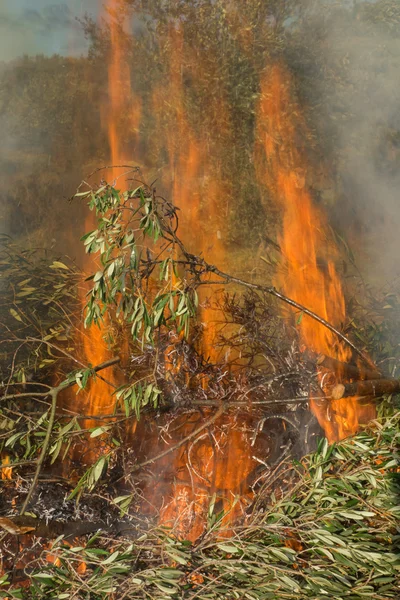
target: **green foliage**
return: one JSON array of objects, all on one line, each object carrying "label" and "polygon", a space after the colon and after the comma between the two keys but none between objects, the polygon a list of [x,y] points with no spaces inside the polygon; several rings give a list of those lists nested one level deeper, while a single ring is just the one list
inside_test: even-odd
[{"label": "green foliage", "polygon": [[149,405],[155,409],[158,407],[160,397],[162,393],[160,389],[159,390],[153,382],[148,384],[139,382],[135,382],[134,384],[126,384],[122,386],[117,390],[116,395],[117,400],[119,400],[126,415],[127,418],[133,413],[139,421],[140,418],[140,409]]},{"label": "green foliage", "polygon": [[[36,250],[25,250],[10,241],[6,236],[0,240],[0,268],[3,304],[4,308],[0,325],[0,337],[4,354],[0,363],[0,374],[3,381],[10,376],[12,381],[26,383],[28,377],[32,378],[32,374],[55,366],[60,361],[60,355],[56,350],[56,346],[72,351],[72,336],[71,317],[77,308],[77,286],[80,276],[76,269],[61,262],[48,260],[43,252]],[[18,347],[18,363],[12,362],[12,372],[7,371],[6,365]]]},{"label": "green foliage", "polygon": [[95,463],[88,468],[78,482],[74,489],[69,496],[68,501],[76,497],[80,497],[84,490],[92,491],[107,469],[111,454],[112,453],[105,453],[100,456],[95,462]]},{"label": "green foliage", "polygon": [[[294,488],[280,500],[271,500],[261,492],[257,498],[258,508],[247,520],[245,527],[238,527],[231,538],[224,537],[219,519],[196,545],[169,537],[168,532],[151,531],[138,538],[134,544],[128,541],[116,544],[96,536],[83,546],[70,549],[57,539],[51,550],[60,558],[59,566],[49,565],[44,556],[41,564],[32,575],[28,598],[70,597],[84,586],[94,600],[105,600],[113,592],[131,598],[231,598],[261,600],[340,598],[353,600],[398,598],[400,586],[399,538],[398,533],[399,456],[400,412],[373,424],[353,438],[334,446],[322,441],[317,451],[299,464],[291,466],[290,471],[296,482]],[[81,561],[86,561],[89,567],[84,575],[77,575],[76,566]],[[130,499],[126,495],[114,501],[122,507]],[[99,473],[104,463],[95,468]]]},{"label": "green foliage", "polygon": [[[195,280],[190,271],[186,271],[181,278],[177,277],[180,261],[173,256],[178,252],[178,241],[174,236],[172,225],[175,219],[175,210],[166,201],[153,195],[144,196],[142,188],[123,192],[105,184],[97,190],[79,194],[89,197],[89,208],[97,213],[98,228],[84,235],[82,239],[88,254],[98,254],[101,268],[87,279],[92,282],[86,309],[85,326],[100,324],[106,312],[112,310],[116,317],[129,325],[133,339],[140,341],[142,349],[145,343],[153,344],[156,333],[162,328],[176,328],[178,333],[183,332],[188,337],[190,319],[195,317],[198,303]],[[154,282],[160,281],[160,285],[156,288]]]}]

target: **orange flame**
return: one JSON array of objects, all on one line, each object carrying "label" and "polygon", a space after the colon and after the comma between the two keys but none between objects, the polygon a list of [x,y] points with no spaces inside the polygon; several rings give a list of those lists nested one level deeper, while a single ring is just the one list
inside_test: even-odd
[{"label": "orange flame", "polygon": [[[282,66],[273,66],[262,80],[257,126],[256,164],[260,180],[267,185],[283,209],[282,230],[279,241],[283,256],[283,267],[276,277],[276,283],[290,297],[340,329],[345,319],[345,301],[341,282],[335,264],[338,257],[338,252],[329,234],[326,218],[321,209],[316,206],[307,188],[308,168],[305,156],[305,141],[307,137],[307,128],[299,106],[294,99],[290,75]],[[312,402],[312,407],[329,440],[340,439],[356,432],[367,411],[361,410],[356,400],[347,398],[331,403],[328,411],[318,403]],[[325,327],[306,315],[299,315],[298,322],[301,339],[306,347],[344,361],[350,360],[351,353],[345,345],[339,342],[334,334]]]},{"label": "orange flame", "polygon": [[[12,475],[13,469],[12,467],[3,467],[1,470],[1,479],[4,480],[10,480],[12,479]],[[2,465],[6,465],[10,464],[10,459],[9,455],[5,455],[2,459]]]},{"label": "orange flame", "polygon": [[[111,168],[109,176],[113,181],[121,174],[115,167],[126,161],[120,134],[120,119],[127,114],[129,126],[136,137],[139,127],[141,112],[141,105],[138,99],[132,92],[129,64],[125,56],[123,23],[116,19],[118,0],[109,0],[104,9],[111,15],[110,24],[110,58],[108,66],[108,87],[110,103],[103,106],[102,116],[103,124],[107,131],[110,150]],[[112,389],[118,383],[113,369],[107,369],[106,374],[99,377],[89,383],[86,403],[89,413],[95,415],[107,414],[111,413],[113,408]],[[110,358],[110,354],[104,339],[105,327],[92,326],[88,332],[83,336],[83,348],[85,360],[88,364],[97,365]],[[89,215],[87,224],[89,228],[92,224],[92,215]],[[95,423],[88,421],[85,427],[93,427]],[[85,296],[81,303],[85,306]],[[101,452],[101,447],[95,457]],[[92,263],[89,268],[93,269]]]},{"label": "orange flame", "polygon": [[[217,139],[225,137],[229,129],[229,111],[222,95],[209,101],[216,103],[212,110],[219,119],[214,140],[210,141],[204,131],[200,132],[190,121],[190,98],[183,81],[185,71],[193,75],[193,85],[201,90],[201,86],[210,74],[211,62],[205,66],[198,56],[194,57],[184,39],[181,28],[170,28],[168,83],[156,89],[153,95],[153,107],[158,123],[158,130],[163,131],[167,144],[173,201],[180,209],[180,233],[185,243],[198,254],[203,254],[208,261],[223,265],[226,260],[220,211],[221,203],[230,196],[224,185]],[[213,443],[208,433],[201,437],[196,473],[191,472],[189,479],[191,483],[180,481],[179,474],[188,473],[188,453],[191,446],[186,444],[174,459],[174,473],[178,474],[171,499],[161,512],[161,522],[174,528],[175,534],[195,541],[205,528],[210,498],[215,492],[222,508],[227,514],[224,524],[236,517],[241,508],[239,483],[245,480],[252,464],[246,434],[239,427],[234,418],[229,416],[220,419],[212,428]],[[200,288],[200,303],[199,318],[202,323],[200,349],[203,356],[212,362],[217,362],[221,357],[221,352],[216,343],[220,327],[221,313],[213,304],[215,297],[215,287]],[[190,435],[194,425],[185,417],[179,428],[179,436]],[[200,384],[206,388],[209,382],[205,376]],[[174,352],[172,345],[167,352]],[[169,358],[166,367],[171,368]]]},{"label": "orange flame", "polygon": [[[117,0],[109,0],[105,7],[106,12],[111,16],[110,22],[110,58],[108,68],[108,81],[109,101],[102,106],[102,121],[108,137],[110,152],[110,158],[112,167],[106,177],[114,182],[121,173],[116,167],[122,163],[127,162],[120,133],[121,129],[121,117],[124,117],[131,131],[137,136],[141,113],[141,104],[131,89],[131,84],[129,63],[125,55],[125,34],[122,23],[117,17]],[[112,390],[120,383],[113,368],[109,368],[90,381],[85,392],[85,398],[81,405],[80,410],[92,416],[112,414],[113,406]],[[88,331],[80,330],[80,341],[83,355],[82,360],[85,364],[94,366],[102,363],[111,358],[110,353],[104,338],[107,332],[107,323],[101,327],[92,325]],[[90,437],[87,446],[86,462],[94,462],[106,449],[97,443],[91,443]],[[87,429],[103,423],[99,420],[87,419],[81,424]],[[86,256],[86,266],[88,271],[94,271],[93,257]],[[90,213],[86,221],[86,229],[94,228],[93,217]],[[82,308],[86,303],[86,289],[81,289],[81,296]],[[69,394],[68,403],[76,407],[76,400]],[[126,339],[121,342],[126,347]],[[81,449],[77,451],[81,456]]]},{"label": "orange flame", "polygon": [[[171,27],[169,34],[170,45],[168,84],[155,90],[153,97],[154,112],[158,120],[158,128],[165,127],[165,135],[169,159],[169,168],[172,180],[172,195],[175,205],[183,210],[180,214],[180,233],[184,240],[193,251],[206,256],[207,260],[223,264],[225,255],[221,231],[218,227],[218,198],[222,196],[222,187],[219,166],[211,163],[208,140],[195,130],[188,117],[188,106],[189,100],[183,84],[184,69],[193,73],[197,79],[201,79],[202,75],[201,61],[194,59],[189,48],[185,45],[182,30]],[[201,307],[199,317],[203,324],[201,347],[204,356],[214,362],[218,360],[219,353],[215,343],[218,333],[217,319],[220,313],[213,309],[207,301],[207,296],[213,296],[213,292],[203,288],[200,292],[200,301]],[[227,120],[226,116],[228,112],[222,100],[218,106],[222,129]],[[207,236],[203,232],[203,228],[207,229]]]},{"label": "orange flame", "polygon": [[[126,55],[127,49],[124,43],[126,39],[123,24],[117,17],[118,0],[108,0],[104,9],[111,15],[110,24],[110,58],[108,66],[108,87],[110,103],[103,106],[102,115],[103,126],[107,131],[110,150],[111,163],[114,168],[122,162],[126,162],[126,154],[123,150],[123,144],[121,140],[121,116],[125,119],[124,125],[129,129],[131,134],[137,141],[141,115],[141,103],[139,99],[132,91],[129,63]],[[110,171],[110,179],[114,180],[118,174],[115,168]]]},{"label": "orange flame", "polygon": [[[214,512],[224,511],[224,516],[220,522],[222,529],[221,535],[229,535],[229,525],[242,513],[246,503],[246,477],[257,464],[252,457],[248,433],[242,421],[243,415],[224,415],[218,419],[212,428],[212,436],[208,431],[196,437],[177,452],[174,462],[176,476],[172,498],[161,510],[161,521],[164,526],[172,527],[175,535],[194,541],[205,531],[211,501],[219,507]],[[185,416],[174,423],[179,430],[179,437],[189,436],[198,424]]]}]

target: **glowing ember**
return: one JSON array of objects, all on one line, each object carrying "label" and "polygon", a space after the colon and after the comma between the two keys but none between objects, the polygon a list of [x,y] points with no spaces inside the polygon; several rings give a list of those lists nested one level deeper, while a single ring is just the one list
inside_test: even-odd
[{"label": "glowing ember", "polygon": [[10,464],[10,459],[9,455],[5,455],[2,459],[2,463],[3,467],[1,470],[1,479],[4,480],[11,480],[12,478],[13,467],[4,467],[4,465],[6,465]]}]

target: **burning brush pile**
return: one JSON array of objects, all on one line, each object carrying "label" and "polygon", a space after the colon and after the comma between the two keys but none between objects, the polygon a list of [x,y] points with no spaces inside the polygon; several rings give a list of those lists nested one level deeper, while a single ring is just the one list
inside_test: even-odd
[{"label": "burning brush pile", "polygon": [[[384,376],[343,331],[344,301],[333,262],[321,267],[310,250],[296,279],[318,290],[317,301],[326,301],[318,313],[313,299],[303,305],[285,248],[286,287],[292,287],[292,298],[270,286],[237,277],[191,252],[178,235],[178,210],[144,183],[123,192],[104,182],[97,188],[86,187],[78,192],[96,215],[96,226],[82,238],[94,272],[82,287],[79,278],[66,264],[56,261],[43,293],[26,279],[28,257],[15,257],[7,247],[1,264],[12,282],[10,318],[3,332],[3,343],[15,357],[2,394],[3,483],[1,501],[3,597],[28,598],[290,598],[395,598],[399,596],[398,525],[398,415],[390,402],[382,403],[378,419],[376,398],[400,391],[398,380]],[[301,195],[301,205],[308,206],[302,183],[289,171],[278,175],[288,195]],[[69,302],[85,316],[85,328],[65,309]],[[17,359],[20,348],[25,348],[24,364]],[[35,377],[26,378],[28,365]]]}]

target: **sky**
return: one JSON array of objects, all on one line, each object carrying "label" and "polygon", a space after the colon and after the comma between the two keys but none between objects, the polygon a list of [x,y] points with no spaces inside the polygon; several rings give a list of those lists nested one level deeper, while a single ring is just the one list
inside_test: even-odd
[{"label": "sky", "polygon": [[0,61],[8,61],[24,54],[34,55],[39,54],[51,55],[55,53],[64,55],[77,56],[86,54],[88,46],[81,27],[75,17],[82,17],[87,13],[95,18],[102,5],[102,0],[0,0]]}]

